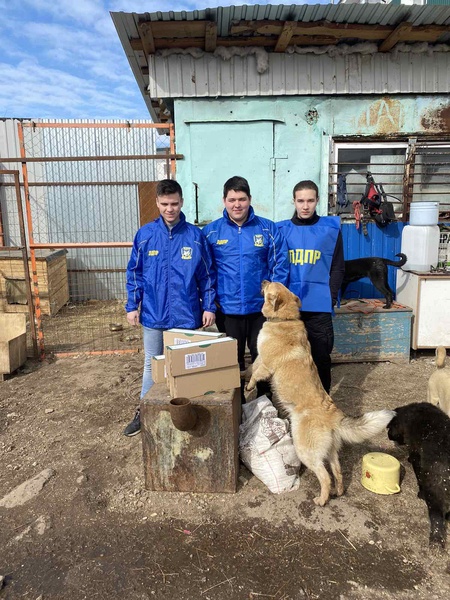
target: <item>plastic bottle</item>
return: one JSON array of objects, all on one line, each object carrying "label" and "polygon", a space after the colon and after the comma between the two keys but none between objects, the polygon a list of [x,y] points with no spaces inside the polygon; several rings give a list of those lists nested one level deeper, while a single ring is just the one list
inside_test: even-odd
[{"label": "plastic bottle", "polygon": [[403,267],[403,270],[422,272],[429,272],[431,267],[436,268],[438,264],[439,252],[440,231],[438,225],[406,225],[403,229],[401,243],[401,252],[407,256],[407,261]]}]

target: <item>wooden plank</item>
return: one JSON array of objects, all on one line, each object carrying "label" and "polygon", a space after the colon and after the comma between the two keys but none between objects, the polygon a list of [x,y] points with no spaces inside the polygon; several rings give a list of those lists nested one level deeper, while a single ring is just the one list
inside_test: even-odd
[{"label": "wooden plank", "polygon": [[288,46],[290,42],[294,32],[297,26],[297,21],[285,21],[282,29],[279,35],[274,51],[277,52],[284,52]]},{"label": "wooden plank", "polygon": [[217,23],[211,21],[206,24],[205,33],[205,48],[204,48],[206,52],[212,52],[216,49],[217,43]]},{"label": "wooden plank", "polygon": [[385,52],[389,50],[401,39],[403,39],[403,35],[411,30],[413,24],[408,22],[403,22],[396,27],[391,33],[382,43],[379,47],[379,52]]},{"label": "wooden plank", "polygon": [[398,362],[408,362],[410,354],[410,343],[412,311],[396,311],[390,312],[386,310],[382,312],[374,312],[370,314],[358,313],[336,313],[334,320],[335,345],[331,356],[334,362],[349,362],[391,360]]},{"label": "wooden plank", "polygon": [[[254,37],[226,37],[217,39],[217,46],[230,47],[243,47],[254,46],[272,48],[276,46],[277,38],[265,36],[256,36]],[[156,50],[169,49],[176,49],[197,48],[204,49],[205,42],[204,38],[178,39],[174,39],[155,40],[155,44]],[[335,44],[337,40],[335,37],[327,36],[296,36],[291,38],[291,45],[328,45]],[[133,50],[138,51],[142,49],[140,40],[131,40],[130,43]]]},{"label": "wooden plank", "polygon": [[[69,293],[67,275],[67,262],[65,253],[57,253],[56,251],[55,256],[41,257],[37,260],[36,267],[41,305],[41,310],[43,314],[49,314],[53,315],[69,300]],[[11,304],[7,302],[7,296],[6,291],[7,283],[6,279],[12,279],[23,280],[24,276],[23,262],[18,259],[13,259],[8,262],[3,261],[0,271],[0,310],[7,313],[24,312],[28,311],[27,305]],[[29,260],[29,267],[30,275],[32,269],[31,262]]]},{"label": "wooden plank", "polygon": [[138,186],[139,206],[139,221],[141,226],[156,219],[160,215],[158,207],[156,205],[156,189],[158,182],[156,181],[151,181],[149,182],[139,182]]},{"label": "wooden plank", "polygon": [[202,20],[196,21],[158,21],[152,22],[152,30],[155,43],[162,38],[205,38],[205,30],[210,21]]},{"label": "wooden plank", "polygon": [[[393,30],[393,26],[367,25],[340,23],[333,23],[325,21],[319,21],[317,22],[297,22],[294,35],[317,35],[332,36],[339,39],[346,38],[356,38],[368,40],[375,39],[385,39]],[[235,25],[231,26],[230,31],[231,35],[249,35],[254,34],[279,36],[283,28],[283,23],[278,21],[263,20],[265,21],[242,21]]]},{"label": "wooden plank", "polygon": [[450,33],[450,26],[442,26],[429,25],[425,26],[420,26],[414,27],[408,32],[404,33],[400,41],[416,42],[420,41],[433,42],[437,41],[440,37],[446,33]]},{"label": "wooden plank", "polygon": [[49,299],[50,315],[53,316],[69,301],[69,294],[68,285],[63,285],[57,292],[53,293]]},{"label": "wooden plank", "polygon": [[305,46],[309,46],[334,45],[337,43],[337,39],[333,37],[325,36],[292,36],[290,45]]},{"label": "wooden plank", "polygon": [[155,45],[153,35],[151,22],[138,23],[138,30],[143,49],[147,60],[148,55],[155,53]]}]

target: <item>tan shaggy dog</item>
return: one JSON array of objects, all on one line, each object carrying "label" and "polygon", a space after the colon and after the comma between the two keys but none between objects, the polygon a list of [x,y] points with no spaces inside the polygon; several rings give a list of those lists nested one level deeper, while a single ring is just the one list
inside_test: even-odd
[{"label": "tan shaggy dog", "polygon": [[335,480],[337,496],[344,494],[344,487],[338,453],[343,442],[358,443],[368,439],[384,430],[396,413],[389,410],[369,412],[358,418],[349,417],[337,408],[322,386],[317,369],[313,361],[305,327],[300,318],[300,299],[281,284],[264,281],[261,286],[265,299],[262,312],[266,319],[257,340],[258,356],[251,368],[251,377],[246,390],[253,390],[258,381],[271,379],[271,385],[278,402],[289,414],[294,445],[299,458],[304,465],[313,471],[319,480],[321,488],[320,495],[314,499],[315,504],[324,506],[330,497],[331,479],[324,462],[328,461]]},{"label": "tan shaggy dog", "polygon": [[427,401],[437,406],[450,417],[450,368],[445,368],[446,360],[446,348],[442,346],[436,347],[436,371],[431,376],[428,383],[427,397]]}]

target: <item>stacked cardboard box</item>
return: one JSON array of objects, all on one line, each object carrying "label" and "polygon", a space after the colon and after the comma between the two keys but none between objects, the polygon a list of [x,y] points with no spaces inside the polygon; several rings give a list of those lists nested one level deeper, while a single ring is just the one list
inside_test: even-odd
[{"label": "stacked cardboard box", "polygon": [[164,348],[167,346],[198,342],[225,337],[225,333],[197,330],[179,329],[173,328],[175,329],[170,329],[163,332],[163,338]]},{"label": "stacked cardboard box", "polygon": [[151,357],[151,370],[153,382],[156,384],[160,383],[164,383],[166,380],[166,372],[165,359],[165,355],[159,355]]},{"label": "stacked cardboard box", "polygon": [[[163,332],[163,343],[164,347],[171,345],[185,344],[199,341],[203,341],[217,339],[225,336],[225,334],[218,332],[211,332],[199,330],[179,329],[174,328]],[[166,382],[167,372],[166,374],[165,355],[158,355],[151,358],[152,374],[153,383],[161,383]]]},{"label": "stacked cardboard box", "polygon": [[166,347],[166,363],[167,381],[171,397],[186,397],[190,398],[210,393],[236,388],[240,386],[240,372],[237,359],[237,342],[234,338],[222,337],[209,341],[197,342],[185,344],[170,345]]}]

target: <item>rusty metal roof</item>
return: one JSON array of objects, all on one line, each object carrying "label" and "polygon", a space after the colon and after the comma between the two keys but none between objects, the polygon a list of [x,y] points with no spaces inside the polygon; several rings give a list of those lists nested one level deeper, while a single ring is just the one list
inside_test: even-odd
[{"label": "rusty metal roof", "polygon": [[314,5],[308,4],[234,6],[209,8],[201,10],[136,13],[112,12],[111,15],[131,67],[153,119],[160,122],[171,118],[170,111],[161,99],[149,97],[147,90],[149,83],[149,57],[159,50],[197,48],[211,53],[219,46],[262,46],[269,52],[283,53],[288,46],[308,46],[369,41],[377,43],[381,53],[393,48],[397,42],[410,42],[448,43],[450,39],[450,6],[446,5],[364,4],[343,3]]}]

